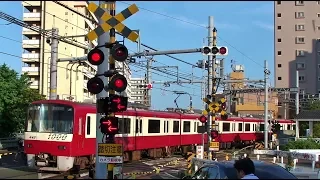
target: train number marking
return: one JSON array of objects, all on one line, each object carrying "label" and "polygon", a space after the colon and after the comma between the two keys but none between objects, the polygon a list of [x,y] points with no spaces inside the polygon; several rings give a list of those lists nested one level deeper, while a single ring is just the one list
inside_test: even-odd
[{"label": "train number marking", "polygon": [[122,156],[122,144],[99,144],[98,147],[98,155],[101,156]]},{"label": "train number marking", "polygon": [[66,140],[67,136],[67,134],[49,134],[48,139],[55,140]]},{"label": "train number marking", "polygon": [[36,139],[36,136],[29,136],[29,139]]}]

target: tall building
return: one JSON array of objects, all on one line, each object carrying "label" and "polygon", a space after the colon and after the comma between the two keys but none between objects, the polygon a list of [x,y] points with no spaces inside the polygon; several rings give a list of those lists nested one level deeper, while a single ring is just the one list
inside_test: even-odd
[{"label": "tall building", "polygon": [[274,1],[275,34],[274,38],[275,58],[274,56],[275,65],[275,86],[279,88],[296,87],[296,71],[299,70],[299,80],[300,92],[315,94],[320,92],[320,35],[320,1]]},{"label": "tall building", "polygon": [[151,105],[150,98],[151,100],[150,94],[148,98],[147,96],[147,91],[150,91],[145,87],[141,87],[141,85],[146,85],[146,79],[144,78],[131,78],[131,101],[132,103],[136,103],[143,104],[149,107],[151,106]]},{"label": "tall building", "polygon": [[[44,30],[49,30],[54,27],[59,29],[59,36],[65,36],[86,35],[90,29],[97,27],[89,21],[76,13],[65,8],[51,1],[22,1],[23,9],[23,21],[31,25],[37,26]],[[48,39],[40,34],[26,28],[23,28],[23,42],[22,46],[23,50],[22,59],[23,63],[22,72],[28,74],[32,80],[31,88],[38,89],[40,94],[46,95],[46,97],[49,97],[50,77],[50,67],[51,49]],[[89,93],[87,89],[87,81],[95,75],[97,68],[86,61],[82,63],[59,62],[57,69],[57,93],[60,99],[67,99],[81,102],[87,99],[94,99],[93,94]],[[58,52],[58,58],[84,57],[88,52],[88,49],[78,47],[59,41]],[[87,5],[86,1],[66,1],[61,2],[75,11],[93,19],[92,14],[86,9]],[[126,94],[131,99],[131,86],[130,82],[131,74],[130,69],[126,63],[123,67],[122,63],[116,62],[116,68],[122,68],[122,72],[127,78],[129,83]],[[84,36],[83,37],[69,38],[71,40],[83,46],[91,47],[92,43]]]}]

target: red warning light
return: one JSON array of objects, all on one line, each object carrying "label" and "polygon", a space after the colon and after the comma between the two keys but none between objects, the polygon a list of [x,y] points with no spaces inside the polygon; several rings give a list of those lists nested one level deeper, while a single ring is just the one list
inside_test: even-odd
[{"label": "red warning light", "polygon": [[207,121],[207,117],[203,116],[202,115],[199,119],[201,123],[206,123]]},{"label": "red warning light", "polygon": [[115,82],[115,86],[118,88],[122,88],[124,85],[124,81],[123,83],[122,79],[117,79]]},{"label": "red warning light", "polygon": [[87,58],[90,64],[95,65],[99,65],[103,63],[104,59],[104,53],[99,49],[92,49],[88,54]]},{"label": "red warning light", "polygon": [[219,53],[219,49],[217,47],[213,47],[212,49],[212,53],[215,54]]},{"label": "red warning light", "polygon": [[148,84],[147,87],[147,89],[152,89],[153,85],[152,87],[152,84]]},{"label": "red warning light", "polygon": [[102,80],[98,77],[94,77],[94,78],[89,79],[87,83],[87,87],[88,91],[94,94],[98,94],[103,90],[104,86],[104,84]]},{"label": "red warning light", "polygon": [[222,56],[223,55],[227,53],[227,51],[226,47],[220,47],[219,52]]},{"label": "red warning light", "polygon": [[108,88],[117,92],[121,92],[125,90],[127,86],[127,80],[123,75],[119,74],[114,74],[116,75],[112,76],[108,87],[110,87]]},{"label": "red warning light", "polygon": [[129,53],[128,55],[128,50],[124,45],[120,44],[117,44],[111,48],[111,52],[110,50],[112,56],[116,61],[123,62],[127,60]]}]

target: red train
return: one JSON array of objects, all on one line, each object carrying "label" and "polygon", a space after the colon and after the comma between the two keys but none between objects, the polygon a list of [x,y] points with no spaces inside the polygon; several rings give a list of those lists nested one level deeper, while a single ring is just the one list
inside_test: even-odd
[{"label": "red train", "polygon": [[[95,163],[96,135],[96,130],[100,124],[96,124],[96,106],[93,104],[87,104],[61,100],[45,100],[32,103],[28,110],[28,117],[26,121],[25,138],[24,146],[28,159],[28,167],[36,167],[44,171],[58,171],[62,172],[70,170],[75,164],[83,168]],[[128,109],[126,112],[116,114],[119,119],[119,125],[121,134],[116,135],[116,143],[123,143],[124,151],[124,159],[128,161],[140,159],[142,154],[146,154],[153,157],[160,157],[164,155],[179,151],[185,153],[196,145],[202,143],[202,135],[197,132],[200,114],[182,114],[174,112],[137,110]],[[244,143],[248,143],[263,140],[263,119],[230,117],[228,120],[222,121],[218,119],[216,122],[219,132],[218,140],[221,148],[230,147],[237,142]],[[285,130],[293,130],[294,122],[289,120],[278,120]],[[207,137],[205,134],[205,142]]]}]

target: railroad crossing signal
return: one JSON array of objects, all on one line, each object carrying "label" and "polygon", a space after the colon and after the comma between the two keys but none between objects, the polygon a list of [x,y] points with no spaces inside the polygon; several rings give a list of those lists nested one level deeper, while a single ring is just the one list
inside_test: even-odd
[{"label": "railroad crossing signal", "polygon": [[128,101],[128,97],[124,97],[116,95],[112,95],[111,97],[110,95],[110,111],[113,112],[119,112],[127,110]]},{"label": "railroad crossing signal", "polygon": [[104,134],[113,135],[118,134],[119,131],[118,126],[118,117],[102,117],[100,120],[100,128],[102,133]]},{"label": "railroad crossing signal", "polygon": [[135,4],[133,4],[121,12],[114,16],[112,16],[107,12],[103,9],[94,3],[90,3],[88,6],[88,10],[93,13],[96,17],[101,19],[102,20],[106,22],[104,23],[88,33],[87,36],[90,41],[92,41],[96,39],[103,34],[107,32],[111,29],[114,28],[121,34],[125,37],[134,42],[138,39],[139,35],[135,32],[130,29],[123,24],[121,22],[128,18],[140,10],[138,8]]},{"label": "railroad crossing signal", "polygon": [[226,105],[226,100],[225,98],[221,98],[218,102],[212,102],[207,98],[203,98],[203,101],[207,104],[208,104],[209,107],[207,109],[203,110],[202,114],[204,115],[208,115],[209,112],[216,113],[216,112],[220,112],[221,116],[221,118],[225,118],[226,115],[227,117],[226,108],[227,108]]}]

